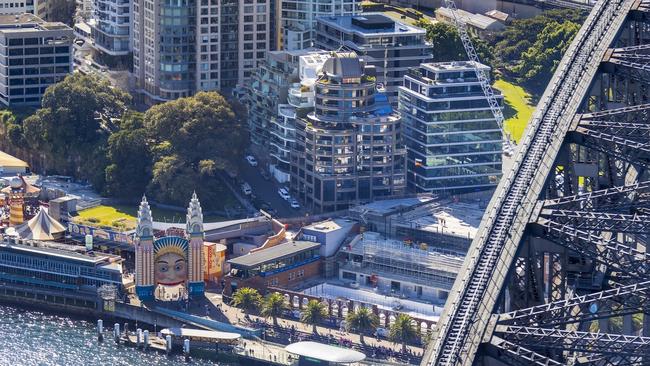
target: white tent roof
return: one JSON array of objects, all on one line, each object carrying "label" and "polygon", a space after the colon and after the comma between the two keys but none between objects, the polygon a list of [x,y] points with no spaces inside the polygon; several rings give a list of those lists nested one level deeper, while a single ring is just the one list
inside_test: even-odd
[{"label": "white tent roof", "polygon": [[43,241],[48,240],[54,240],[60,238],[66,230],[65,226],[64,226],[52,218],[47,212],[46,208],[41,208],[37,215],[35,216],[27,222],[15,228],[15,231],[18,236],[23,239],[39,240]]},{"label": "white tent roof", "polygon": [[291,344],[285,347],[285,351],[302,356],[309,357],[328,362],[345,364],[357,362],[364,360],[366,356],[363,353],[349,349],[328,345],[316,342],[306,341]]}]

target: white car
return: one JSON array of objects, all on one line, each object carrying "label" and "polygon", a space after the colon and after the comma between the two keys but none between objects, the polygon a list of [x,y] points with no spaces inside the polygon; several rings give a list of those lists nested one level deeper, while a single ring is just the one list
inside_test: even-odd
[{"label": "white car", "polygon": [[287,189],[285,188],[280,188],[278,191],[278,193],[283,199],[288,201],[291,198]]},{"label": "white car", "polygon": [[297,209],[301,208],[300,207],[300,206],[297,200],[292,198],[290,200],[290,204],[292,208]]},{"label": "white car", "polygon": [[247,158],[246,159],[251,166],[255,167],[259,164],[258,163],[254,157],[250,155],[249,155],[245,157]]},{"label": "white car", "polygon": [[252,194],[252,190],[249,184],[247,183],[243,183],[241,187],[244,194],[246,195],[250,195]]}]

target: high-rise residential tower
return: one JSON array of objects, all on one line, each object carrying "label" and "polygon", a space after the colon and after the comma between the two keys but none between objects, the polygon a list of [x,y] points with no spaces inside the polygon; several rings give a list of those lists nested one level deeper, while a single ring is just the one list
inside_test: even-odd
[{"label": "high-rise residential tower", "polygon": [[249,127],[253,144],[263,149],[269,156],[269,170],[278,182],[284,183],[290,180],[290,152],[295,140],[295,121],[298,116],[304,116],[314,108],[314,82],[330,52],[311,49],[293,51],[274,51],[269,53],[265,62],[261,63],[253,77],[249,90],[248,106],[249,114]]},{"label": "high-rise residential tower", "polygon": [[278,28],[276,32],[279,37],[281,36],[281,43],[284,50],[297,50],[312,47],[315,39],[316,18],[323,16],[347,16],[356,14],[361,12],[360,1],[356,0],[278,0],[281,4],[281,13],[279,17]]},{"label": "high-rise residential tower", "polygon": [[376,13],[366,13],[354,16],[330,16],[317,18],[315,46],[322,49],[337,51],[342,48],[353,51],[369,65],[375,66],[377,75],[377,81],[383,85],[391,104],[396,106],[398,89],[403,83],[403,77],[410,68],[417,67],[422,63],[432,61],[432,49],[430,44],[425,40],[426,34],[425,30],[390,18],[382,14]]},{"label": "high-rise residential tower", "polygon": [[191,95],[202,90],[217,90],[226,94],[237,86],[247,83],[259,60],[263,60],[268,49],[271,35],[270,22],[271,7],[269,0],[136,0],[133,6],[133,74],[136,89],[142,97],[141,101],[148,105]]},{"label": "high-rise residential tower", "polygon": [[354,204],[371,201],[378,198],[403,194],[405,189],[405,150],[403,146],[400,115],[393,111],[384,93],[378,90],[374,67],[367,65],[353,52],[334,52],[324,65],[321,73],[315,83],[315,110],[302,118],[297,118],[296,139],[292,153],[291,171],[291,190],[315,212],[323,212],[345,209]]},{"label": "high-rise residential tower", "polygon": [[[475,72],[476,68],[489,70],[488,66],[466,61],[461,62],[428,63],[410,71],[405,77],[404,86],[400,88],[399,109],[404,120],[405,136],[408,153],[408,184],[411,189],[420,192],[455,192],[480,190],[496,186],[502,173],[502,133],[494,117]],[[503,96],[497,95],[501,102]]]},{"label": "high-rise residential tower", "polygon": [[92,47],[108,56],[115,57],[129,56],[131,49],[131,1],[127,0],[94,0],[92,8],[92,17],[93,21],[89,23],[93,42]]}]

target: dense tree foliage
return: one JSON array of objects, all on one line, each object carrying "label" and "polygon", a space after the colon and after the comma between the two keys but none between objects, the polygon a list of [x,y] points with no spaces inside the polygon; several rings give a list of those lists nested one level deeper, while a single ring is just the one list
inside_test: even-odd
[{"label": "dense tree foliage", "polygon": [[312,325],[312,333],[317,334],[317,326],[323,321],[327,318],[327,309],[325,305],[321,302],[317,300],[310,300],[303,311],[301,317],[301,321],[306,324]]},{"label": "dense tree foliage", "polygon": [[241,158],[247,140],[242,117],[246,114],[237,102],[232,105],[217,93],[199,93],[194,97],[181,99],[153,107],[145,114],[129,111],[130,96],[101,78],[77,73],[48,88],[43,98],[42,107],[23,119],[10,111],[0,111],[0,147],[29,161],[37,171],[69,175],[89,181],[99,192],[123,199],[136,199],[146,192],[163,203],[185,205],[193,190],[200,194],[202,202],[207,209],[223,207],[226,188],[218,178],[218,170],[226,168],[236,169],[236,160]]},{"label": "dense tree foliage", "polygon": [[396,319],[394,323],[390,326],[389,331],[389,338],[392,342],[402,344],[402,351],[406,353],[407,344],[417,339],[418,335],[417,330],[412,318],[406,314],[399,314]]},{"label": "dense tree foliage", "polygon": [[520,62],[511,69],[523,80],[537,87],[542,87],[546,85],[552,76],[572,40],[579,29],[578,25],[571,22],[567,22],[560,24],[553,21],[548,24],[538,36],[534,44],[527,50],[521,54]]},{"label": "dense tree foliage", "polygon": [[190,98],[183,98],[152,107],[144,115],[144,125],[154,146],[154,154],[153,175],[149,191],[160,201],[179,203],[184,202],[195,190],[201,197],[202,201],[216,203],[222,195],[216,176],[218,169],[232,168],[236,170],[236,161],[241,158],[247,139],[241,113],[235,113],[232,106],[219,94],[212,92],[202,92]]},{"label": "dense tree foliage", "polygon": [[110,85],[108,81],[93,76],[76,73],[67,77],[61,82],[50,86],[44,94],[41,108],[25,119],[22,126],[24,138],[31,148],[38,150],[47,158],[45,164],[47,170],[75,176],[89,180],[100,190],[104,188],[104,169],[106,164],[105,151],[107,139],[111,132],[111,119],[121,117],[130,101],[130,95]]},{"label": "dense tree foliage", "polygon": [[107,151],[108,165],[105,169],[106,186],[105,191],[108,195],[129,198],[139,198],[145,190],[151,179],[152,161],[152,154],[148,144],[147,134],[142,122],[143,115],[136,112],[130,112],[125,114],[120,123],[120,128],[109,137]]},{"label": "dense tree foliage", "polygon": [[283,295],[277,292],[274,292],[267,295],[264,299],[262,303],[261,315],[272,319],[274,326],[278,326],[278,317],[281,317],[283,315],[284,311],[289,309],[289,305]]},{"label": "dense tree foliage", "polygon": [[568,46],[578,31],[580,26],[585,19],[586,13],[578,10],[550,10],[530,19],[517,19],[502,33],[496,39],[495,53],[498,57],[498,65],[513,76],[520,82],[526,84],[536,93],[541,93],[551,77]]},{"label": "dense tree foliage", "polygon": [[[417,22],[417,25],[425,29],[427,33],[427,40],[432,43],[433,55],[434,62],[462,61],[468,59],[463,44],[455,27],[451,24],[440,22],[432,23],[424,18]],[[471,35],[473,44],[482,63],[489,65],[493,65],[495,61],[495,57],[487,42]]]}]

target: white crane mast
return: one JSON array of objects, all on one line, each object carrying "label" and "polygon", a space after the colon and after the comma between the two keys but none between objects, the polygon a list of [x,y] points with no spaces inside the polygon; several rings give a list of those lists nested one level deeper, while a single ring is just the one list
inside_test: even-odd
[{"label": "white crane mast", "polygon": [[453,16],[453,20],[469,60],[474,62],[475,71],[494,117],[504,137],[504,152],[508,155],[512,154],[512,148],[504,130],[504,123],[505,119],[494,92],[489,82],[489,76],[487,71],[479,68],[480,60],[467,30],[467,26],[465,22],[457,13],[457,9],[454,0],[444,0],[445,7],[450,10]]}]

